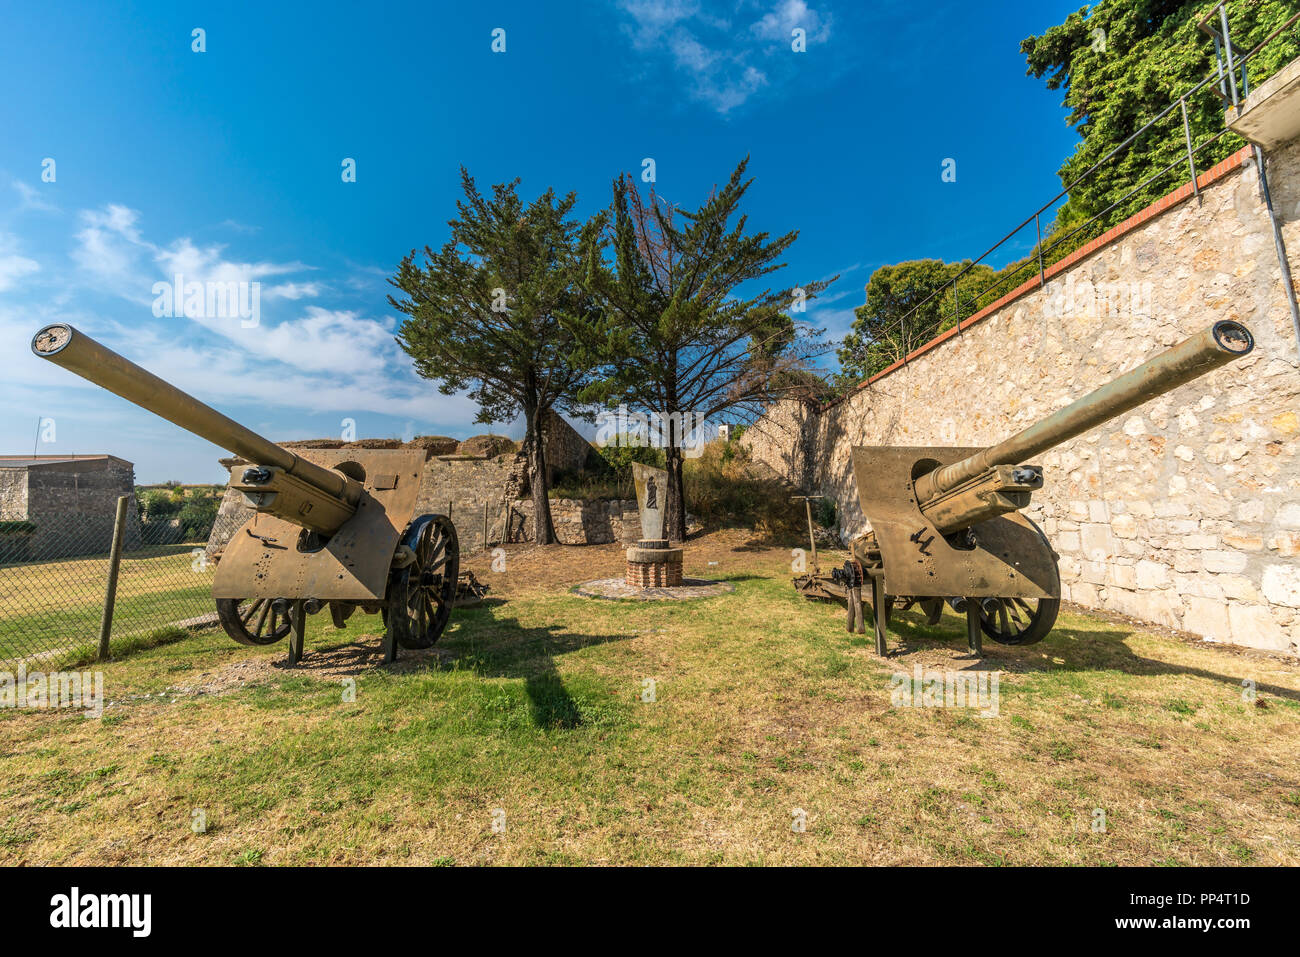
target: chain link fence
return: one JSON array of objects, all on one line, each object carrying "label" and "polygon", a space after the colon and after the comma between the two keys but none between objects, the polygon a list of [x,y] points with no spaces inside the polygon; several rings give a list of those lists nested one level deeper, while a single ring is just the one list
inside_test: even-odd
[{"label": "chain link fence", "polygon": [[[114,509],[109,506],[104,514],[78,512],[0,523],[0,661],[37,660],[47,664],[93,655],[100,634],[113,533]],[[167,627],[198,628],[216,625],[215,607],[211,592],[214,567],[206,549],[214,519],[198,523],[176,519],[141,521],[134,499],[128,505],[111,631],[113,641],[143,637]]]}]

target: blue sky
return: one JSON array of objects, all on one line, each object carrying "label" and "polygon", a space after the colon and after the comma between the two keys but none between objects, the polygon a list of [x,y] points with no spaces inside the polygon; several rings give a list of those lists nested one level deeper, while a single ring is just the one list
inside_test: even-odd
[{"label": "blue sky", "polygon": [[[397,324],[385,279],[410,248],[443,243],[464,163],[483,187],[519,176],[527,198],[548,186],[577,191],[584,216],[608,203],[612,178],[653,158],[659,194],[689,209],[747,153],[754,181],[745,206],[753,230],[801,230],[781,284],[843,275],[806,317],[842,337],[873,267],[925,255],[953,259],[977,255],[1060,187],[1054,172],[1076,143],[1056,94],[1026,75],[1018,41],[1062,20],[1080,1],[1006,0],[996,3],[811,0],[638,0],[494,3],[318,3],[11,3],[0,10],[0,383],[0,453],[31,453],[41,417],[54,419],[54,441],[39,444],[38,453],[112,453],[135,462],[139,482],[220,480],[219,450],[29,354],[30,335],[46,322],[67,321],[274,440],[337,435],[353,419],[358,436],[475,435],[473,404],[416,377],[392,337]],[[234,319],[155,316],[155,283],[190,280],[260,282],[259,325]],[[794,27],[805,30],[807,52],[790,50]],[[957,182],[940,180],[946,158],[957,160]],[[505,30],[505,52],[492,52],[493,30]],[[356,182],[343,182],[343,159],[356,163]],[[205,52],[193,51],[195,28],[204,30]]]}]

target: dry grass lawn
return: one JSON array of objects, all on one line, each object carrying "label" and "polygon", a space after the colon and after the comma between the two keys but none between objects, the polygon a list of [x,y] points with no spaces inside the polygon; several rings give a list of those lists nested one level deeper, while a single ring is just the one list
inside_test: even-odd
[{"label": "dry grass lawn", "polygon": [[[1046,642],[1020,649],[988,644],[982,664],[965,657],[963,622],[951,615],[932,630],[905,614],[889,660],[875,658],[868,637],[845,635],[840,608],[804,602],[789,585],[789,551],[752,545],[745,533],[724,531],[689,545],[686,574],[731,579],[735,593],[695,603],[624,603],[578,598],[567,587],[620,569],[619,548],[511,548],[505,573],[490,573],[486,556],[470,564],[494,589],[484,606],[460,611],[439,646],[386,669],[378,664],[378,619],[357,617],[341,632],[316,617],[302,669],[287,670],[284,646],[248,650],[216,632],[140,652],[104,667],[108,706],[101,720],[55,712],[0,711],[0,860],[8,863],[149,864],[431,863],[712,864],[1300,864],[1300,665],[1293,661],[1199,643],[1068,611]],[[916,665],[946,671],[982,668],[1000,672],[999,715],[984,719],[975,709],[892,707],[889,678]],[[655,701],[642,701],[647,678],[654,681]],[[1243,681],[1255,682],[1256,700],[1243,696]]]}]

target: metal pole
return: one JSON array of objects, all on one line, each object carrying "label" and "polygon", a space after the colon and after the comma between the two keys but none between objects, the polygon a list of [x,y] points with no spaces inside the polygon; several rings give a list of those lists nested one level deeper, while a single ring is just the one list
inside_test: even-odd
[{"label": "metal pole", "polygon": [[980,606],[980,599],[969,597],[965,599],[966,604],[967,624],[968,652],[977,657],[983,657]]},{"label": "metal pole", "polygon": [[483,548],[485,552],[488,550],[488,521],[489,507],[487,502],[484,502],[483,509],[483,521],[482,525],[483,541]]},{"label": "metal pole", "polygon": [[810,499],[805,498],[807,521],[810,538],[810,544],[812,552],[813,568],[818,568],[816,547]]},{"label": "metal pole", "polygon": [[1253,153],[1258,169],[1259,182],[1266,210],[1270,220],[1274,237],[1276,254],[1278,259],[1282,284],[1287,297],[1298,352],[1300,352],[1300,307],[1297,303],[1297,299],[1284,238],[1272,201],[1264,163],[1264,155],[1262,149],[1256,144],[1253,148]]},{"label": "metal pole", "polygon": [[102,661],[108,657],[111,631],[119,573],[122,548],[129,496],[121,496],[117,500],[112,541],[110,549],[108,573],[105,592],[104,605],[100,629],[97,660]]},{"label": "metal pole", "polygon": [[954,278],[953,286],[954,304],[954,312],[957,328],[960,336],[964,335],[961,324],[962,320],[959,307],[959,295],[957,282]]},{"label": "metal pole", "polygon": [[304,599],[295,599],[291,605],[291,623],[292,627],[289,642],[289,666],[296,666],[302,657],[304,645],[306,612]]},{"label": "metal pole", "polygon": [[1195,197],[1201,202],[1198,183],[1198,176],[1195,164],[1188,116],[1185,98],[1180,98],[1180,102],[1186,142],[1191,179]]},{"label": "metal pole", "polygon": [[1043,260],[1042,241],[1040,218],[1040,213],[1035,213],[1035,221],[1037,236],[1037,254],[1040,277],[1040,289],[1045,285],[1045,277]]},{"label": "metal pole", "polygon": [[[876,654],[881,657],[888,656],[887,641],[887,632],[889,621],[888,607],[890,600],[884,591],[884,583],[883,574],[871,575],[871,583]],[[861,627],[859,631],[865,631],[865,627]]]},{"label": "metal pole", "polygon": [[1230,86],[1232,107],[1239,108],[1238,90],[1236,81],[1234,59],[1227,14],[1226,5],[1220,3],[1219,10],[1223,33],[1223,43],[1226,62],[1226,70]]}]

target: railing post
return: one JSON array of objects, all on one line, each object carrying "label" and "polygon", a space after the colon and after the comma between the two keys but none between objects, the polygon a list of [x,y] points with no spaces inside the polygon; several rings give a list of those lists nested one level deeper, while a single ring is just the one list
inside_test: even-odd
[{"label": "railing post", "polygon": [[128,503],[128,495],[117,498],[113,534],[110,551],[103,612],[101,622],[97,655],[97,660],[102,661],[108,657],[111,631],[113,617]]},{"label": "railing post", "polygon": [[1194,194],[1199,203],[1201,201],[1198,182],[1198,176],[1195,164],[1188,116],[1185,97],[1179,99],[1181,108],[1191,179]]},{"label": "railing post", "polygon": [[1220,4],[1219,11],[1223,34],[1223,43],[1226,62],[1226,68],[1227,78],[1230,85],[1232,107],[1239,108],[1239,100],[1232,44],[1230,36],[1226,4]]},{"label": "railing post", "polygon": [[1040,289],[1045,285],[1045,275],[1043,259],[1042,241],[1040,217],[1042,212],[1035,213],[1035,221],[1037,237],[1037,254],[1040,278]]},{"label": "railing post", "polygon": [[954,313],[956,320],[957,329],[960,336],[964,335],[961,324],[963,318],[960,316],[958,282],[954,279],[953,285],[954,307]]}]

